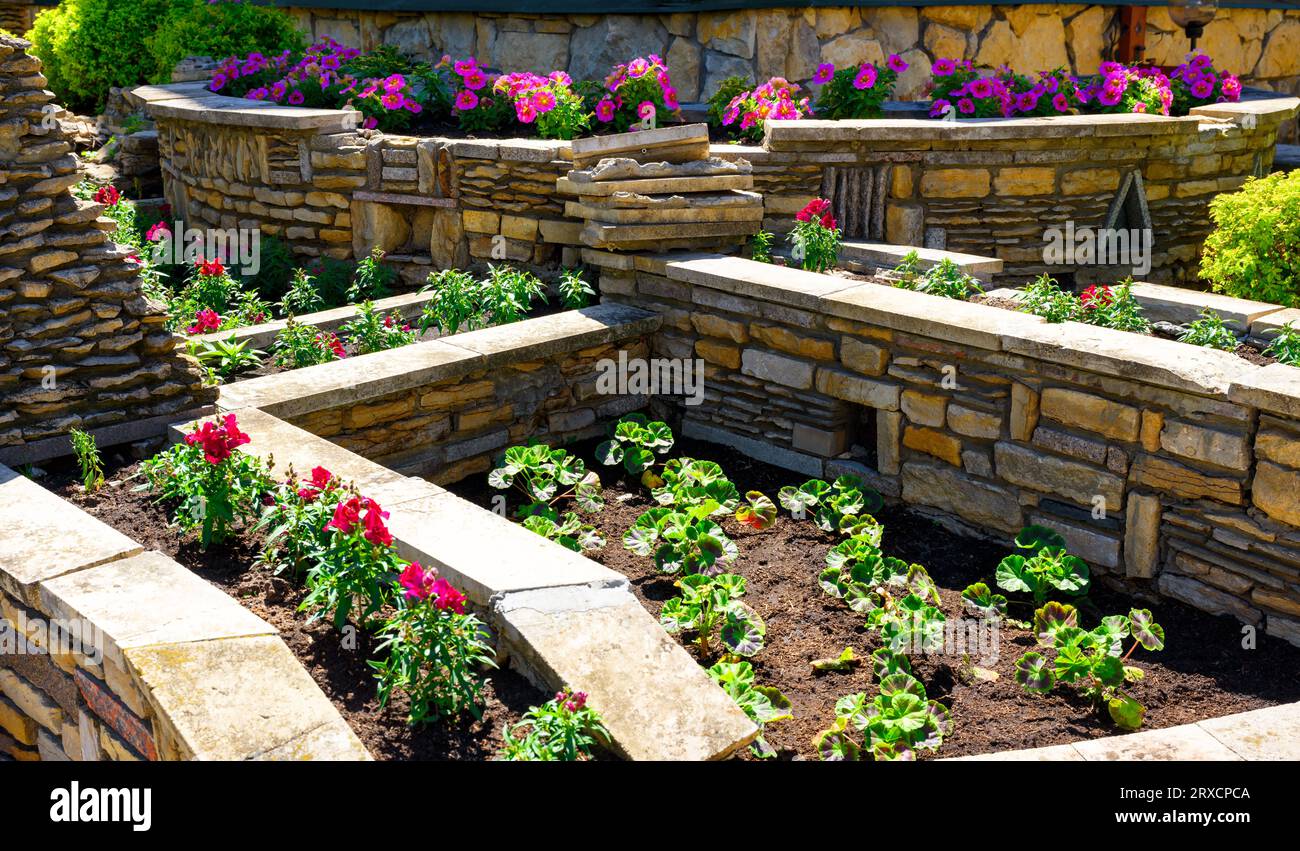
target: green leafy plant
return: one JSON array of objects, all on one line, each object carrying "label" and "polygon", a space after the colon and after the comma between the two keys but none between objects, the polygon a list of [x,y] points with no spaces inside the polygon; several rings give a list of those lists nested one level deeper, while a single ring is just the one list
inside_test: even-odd
[{"label": "green leafy plant", "polygon": [[582,512],[597,513],[604,507],[599,477],[593,472],[587,471],[583,460],[562,449],[553,449],[541,443],[508,448],[500,463],[489,475],[489,484],[496,489],[517,488],[528,501],[516,511],[526,528],[576,552],[597,550],[605,546],[605,539],[593,525],[583,523],[576,511],[567,511],[562,516],[555,506],[563,500],[570,499]]},{"label": "green leafy plant", "polygon": [[723,120],[724,114],[733,100],[744,92],[752,89],[754,84],[747,77],[739,75],[733,75],[722,80],[716,92],[707,100],[707,120],[710,125],[716,128],[722,128],[724,124]]},{"label": "green leafy plant", "polygon": [[259,519],[262,496],[273,488],[266,463],[256,456],[236,451],[237,447],[247,444],[251,439],[239,429],[236,414],[228,414],[216,421],[208,420],[200,424],[179,443],[143,462],[140,469],[145,481],[137,490],[150,490],[159,502],[173,503],[172,523],[184,534],[198,528],[202,547],[225,542],[233,533],[233,527],[242,522],[254,523]]},{"label": "green leafy plant", "polygon": [[402,565],[393,546],[393,539],[384,522],[388,515],[373,499],[353,493],[335,504],[333,513],[323,528],[319,549],[313,552],[305,575],[307,594],[299,606],[301,611],[309,611],[312,622],[329,614],[335,627],[341,629],[354,614],[364,627],[391,599],[390,587]]},{"label": "green leafy plant", "polygon": [[531,707],[518,723],[503,730],[504,741],[501,759],[508,761],[576,761],[590,758],[592,747],[609,740],[609,734],[598,713],[587,704],[587,694],[565,688],[539,707]]},{"label": "green leafy plant", "polygon": [[[1047,653],[1027,652],[1016,663],[1016,681],[1029,693],[1047,693],[1059,682],[1074,686],[1086,697],[1105,707],[1112,720],[1122,729],[1135,730],[1141,726],[1146,709],[1122,687],[1143,677],[1143,670],[1125,664],[1139,646],[1149,651],[1158,651],[1164,648],[1164,630],[1154,619],[1149,609],[1132,609],[1127,616],[1115,615],[1102,618],[1101,624],[1089,632],[1079,627],[1077,610],[1069,604],[1049,603],[1035,612],[1035,629],[1039,644]],[[1126,653],[1123,649],[1124,639],[1131,636],[1134,642]]]},{"label": "green leafy plant", "polygon": [[285,481],[275,486],[256,528],[265,534],[263,549],[258,559],[259,563],[278,574],[288,572],[293,578],[301,578],[309,568],[326,558],[334,532],[330,523],[339,504],[359,494],[354,486],[342,481],[325,468],[318,466],[311,470],[309,478],[300,478],[291,467]]},{"label": "green leafy plant", "polygon": [[951,713],[945,705],[927,697],[924,685],[908,673],[898,672],[881,677],[877,696],[869,699],[865,692],[847,695],[836,702],[834,723],[813,740],[821,759],[829,761],[856,761],[869,754],[874,760],[914,760],[917,750],[936,752],[953,729]]},{"label": "green leafy plant", "polygon": [[[447,270],[431,275],[426,286],[422,291],[431,295],[423,310],[419,325],[421,333],[434,326],[444,334],[454,334],[463,328],[469,330],[522,320],[532,308],[533,301],[540,298],[545,303],[545,287],[535,275],[505,266],[489,266],[489,276],[480,282],[467,273],[455,270]],[[578,290],[570,288],[569,293],[576,296]]]},{"label": "green leafy plant", "polygon": [[[868,612],[867,627],[878,630],[884,643],[891,651],[908,655],[932,653],[941,649],[943,645],[946,617],[927,597],[916,593],[910,593],[900,599],[887,594],[882,597],[882,604]],[[936,593],[934,604],[938,602]]]},{"label": "green leafy plant", "polygon": [[1300,329],[1295,328],[1293,322],[1287,322],[1279,329],[1263,351],[1264,355],[1276,358],[1281,363],[1294,366],[1300,366]]},{"label": "green leafy plant", "polygon": [[1150,331],[1150,324],[1142,314],[1143,308],[1132,292],[1133,282],[1130,278],[1113,286],[1089,286],[1079,296],[1079,319],[1089,324],[1125,331],[1144,334]]},{"label": "green leafy plant", "polygon": [[495,667],[494,656],[484,625],[476,616],[465,612],[465,598],[431,568],[426,570],[416,561],[403,568],[399,583],[403,590],[396,611],[383,625],[376,653],[388,653],[384,659],[368,661],[375,670],[381,707],[386,706],[394,692],[406,693],[410,701],[408,722],[415,725],[435,718],[456,717],[467,711],[476,718],[481,718],[482,688],[481,668]]},{"label": "green leafy plant", "polygon": [[804,270],[822,272],[835,266],[837,262],[841,245],[841,232],[835,219],[830,212],[830,201],[817,197],[796,214],[796,220],[788,238],[792,245],[792,257]]},{"label": "green leafy plant", "polygon": [[307,314],[322,310],[326,305],[324,297],[315,284],[315,278],[305,269],[295,269],[278,305],[283,314],[290,316]]},{"label": "green leafy plant", "polygon": [[833,70],[829,65],[822,66],[813,80],[814,84],[823,86],[816,105],[817,118],[838,119],[855,119],[876,118],[882,114],[883,104],[890,97],[900,72],[907,69],[907,63],[892,53],[883,67],[867,62],[833,71],[833,75],[828,80],[822,76],[825,72]]},{"label": "green leafy plant", "polygon": [[661,483],[656,476],[648,482],[645,474],[657,463],[657,457],[670,451],[675,441],[672,431],[666,423],[659,421],[649,421],[645,414],[633,413],[623,416],[613,428],[611,438],[598,445],[595,450],[596,457],[603,465],[610,466],[621,464],[627,473],[634,475],[641,474],[645,483],[652,487],[659,487]]},{"label": "green leafy plant", "polygon": [[545,287],[541,280],[531,273],[508,266],[489,266],[487,279],[483,282],[480,308],[492,325],[506,324],[522,320],[531,308],[532,302],[536,299],[546,302]]},{"label": "green leafy plant", "polygon": [[1021,303],[1023,311],[1043,318],[1050,323],[1059,323],[1077,319],[1080,309],[1079,301],[1071,293],[1061,290],[1054,279],[1044,273],[1024,288]]},{"label": "green leafy plant", "polygon": [[814,522],[823,530],[852,535],[864,527],[869,528],[878,525],[872,516],[883,507],[883,500],[879,493],[865,485],[860,478],[850,475],[841,475],[833,484],[817,479],[809,480],[799,487],[789,486],[782,487],[778,494],[778,501],[797,519],[803,519],[811,511]]},{"label": "green leafy plant", "polygon": [[238,372],[259,366],[266,354],[263,350],[251,348],[248,341],[238,341],[233,335],[226,340],[205,341],[196,347],[191,344],[191,354],[197,358],[201,364],[210,369],[224,381]]},{"label": "green leafy plant", "polygon": [[[263,235],[260,239],[259,269],[257,273],[248,277],[247,281],[257,292],[262,299],[273,303],[280,302],[284,297],[297,276],[294,253],[287,243],[274,237]],[[317,307],[304,308],[296,305],[286,308],[283,304],[279,304],[284,313],[303,313],[321,308]]]},{"label": "green leafy plant", "polygon": [[746,581],[739,575],[722,573],[712,576],[695,574],[682,577],[676,582],[683,594],[666,601],[660,612],[660,622],[670,633],[691,632],[702,655],[712,656],[715,637],[728,654],[749,657],[760,651],[764,644],[766,628],[761,618],[745,603],[739,599],[745,593]]},{"label": "green leafy plant", "polygon": [[88,433],[79,429],[74,428],[69,431],[69,438],[80,470],[83,487],[86,492],[93,492],[103,485],[104,481],[102,460],[94,437]]},{"label": "green leafy plant", "polygon": [[167,4],[166,14],[153,23],[157,28],[145,41],[145,47],[152,56],[153,66],[149,79],[153,82],[170,82],[172,71],[179,62],[189,56],[202,56],[217,59],[259,51],[265,54],[275,54],[285,50],[301,50],[305,45],[305,36],[297,27],[295,19],[282,9],[250,2],[211,2],[207,0],[174,0]]},{"label": "green leafy plant", "polygon": [[355,317],[341,326],[340,331],[350,342],[356,354],[363,355],[400,347],[413,343],[419,338],[419,332],[411,328],[398,313],[380,314],[374,307],[373,303],[367,300],[358,309]]},{"label": "green leafy plant", "polygon": [[1188,324],[1183,334],[1179,337],[1179,341],[1189,344],[1228,351],[1234,351],[1238,344],[1237,338],[1225,324],[1221,316],[1209,308],[1204,308],[1200,314],[1200,318]]},{"label": "green leafy plant", "polygon": [[1016,547],[1034,553],[1029,557],[1017,554],[1007,556],[999,564],[996,573],[996,583],[1001,590],[1028,593],[1033,596],[1036,604],[1041,605],[1054,590],[1073,597],[1086,594],[1090,585],[1090,571],[1085,561],[1067,553],[1064,540],[1058,533],[1046,527],[1032,525],[1023,528],[1015,539]]},{"label": "green leafy plant", "polygon": [[738,547],[726,534],[720,525],[709,518],[720,508],[716,501],[710,499],[678,510],[667,507],[652,508],[641,514],[623,536],[623,546],[634,554],[646,557],[653,556],[656,567],[663,573],[718,575],[739,556]]},{"label": "green leafy plant", "polygon": [[818,576],[819,585],[827,595],[844,600],[855,612],[868,613],[889,604],[891,596],[903,593],[914,593],[938,605],[939,599],[933,581],[923,566],[882,554],[879,545],[882,528],[877,527],[843,540],[830,550],[825,559],[827,566]]},{"label": "green leafy plant", "polygon": [[727,477],[718,463],[683,457],[669,459],[664,465],[661,476],[663,485],[652,489],[652,496],[659,505],[684,507],[698,505],[708,500],[714,501],[718,505],[713,514],[723,515],[735,512],[740,504],[740,496],[734,484]]},{"label": "green leafy plant", "polygon": [[963,608],[966,613],[987,621],[999,621],[1005,617],[1007,606],[1007,598],[1003,595],[992,592],[986,583],[976,582],[966,587],[962,593]]},{"label": "green leafy plant", "polygon": [[759,758],[773,758],[777,753],[762,735],[765,725],[792,718],[791,701],[777,688],[755,685],[755,675],[751,663],[745,661],[735,662],[721,661],[706,670],[709,675],[736,703],[759,728],[760,734],[750,746],[751,753]]},{"label": "green leafy plant", "polygon": [[330,332],[323,332],[313,326],[301,324],[291,315],[271,346],[272,362],[279,367],[287,369],[296,369],[337,360],[346,355],[346,351],[336,335]]},{"label": "green leafy plant", "polygon": [[894,271],[898,278],[898,287],[937,296],[959,300],[965,300],[973,293],[983,293],[982,287],[978,280],[966,273],[951,259],[945,257],[937,264],[918,274],[916,268],[919,258],[916,252],[910,252]]},{"label": "green leafy plant", "polygon": [[749,243],[751,259],[757,262],[772,263],[772,249],[775,242],[775,234],[765,230],[760,230],[751,237]]},{"label": "green leafy plant", "polygon": [[1210,203],[1209,214],[1215,228],[1206,239],[1199,269],[1201,277],[1211,282],[1214,290],[1232,296],[1292,307],[1300,306],[1300,170],[1248,179],[1238,192],[1218,194]]},{"label": "green leafy plant", "polygon": [[580,269],[563,269],[556,286],[563,304],[567,309],[580,309],[586,307],[590,302],[591,297],[596,294],[591,285],[586,282]]},{"label": "green leafy plant", "polygon": [[373,247],[368,255],[357,263],[352,284],[347,291],[347,302],[354,303],[383,298],[389,294],[397,273],[392,267],[382,264],[386,253],[378,247]]}]

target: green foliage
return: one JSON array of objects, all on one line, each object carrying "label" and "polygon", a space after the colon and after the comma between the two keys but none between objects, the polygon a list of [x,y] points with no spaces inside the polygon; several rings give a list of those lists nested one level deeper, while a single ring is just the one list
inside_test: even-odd
[{"label": "green foliage", "polygon": [[743,93],[752,89],[754,85],[746,76],[735,75],[724,79],[719,85],[717,92],[707,100],[707,120],[710,125],[716,128],[723,128],[723,116],[732,100]]},{"label": "green foliage", "polygon": [[[942,650],[946,618],[937,606],[929,602],[929,593],[934,587],[927,573],[922,580],[918,573],[916,578],[919,583],[930,582],[924,594],[910,593],[900,599],[887,594],[882,596],[882,604],[868,612],[867,627],[878,630],[887,648],[893,652],[907,655],[932,653]],[[936,590],[933,600],[938,603]]]},{"label": "green foliage", "polygon": [[423,291],[433,296],[426,304],[419,323],[421,333],[433,326],[444,334],[454,334],[463,329],[470,330],[518,321],[524,318],[531,309],[534,300],[546,301],[544,284],[534,275],[508,266],[490,266],[487,278],[480,281],[468,273],[456,270],[447,270],[431,275]]},{"label": "green foliage", "polygon": [[1264,355],[1276,358],[1279,362],[1294,366],[1300,366],[1300,329],[1295,328],[1293,322],[1287,322],[1279,330],[1263,351]]},{"label": "green foliage", "polygon": [[339,359],[338,349],[342,347],[334,334],[321,331],[313,326],[301,324],[290,315],[284,328],[279,332],[271,349],[272,360],[276,366],[286,369],[296,369],[328,362]]},{"label": "green foliage", "polygon": [[199,362],[222,380],[226,380],[238,372],[259,366],[266,354],[263,350],[252,349],[247,341],[239,342],[233,335],[226,340],[206,341],[196,347],[191,343],[191,354],[197,358]]},{"label": "green foliage", "polygon": [[750,249],[750,258],[756,262],[771,263],[772,259],[771,253],[775,240],[775,234],[761,229],[751,237],[749,245]]},{"label": "green foliage", "polygon": [[977,582],[968,586],[962,593],[963,608],[966,613],[982,620],[997,621],[1005,617],[1007,606],[1007,598],[1003,595],[992,592],[986,583]]},{"label": "green foliage", "polygon": [[760,734],[751,745],[751,753],[760,758],[771,758],[777,754],[761,734],[765,725],[792,718],[791,701],[775,687],[759,686],[754,684],[755,676],[751,663],[745,661],[735,662],[722,661],[715,664],[707,670],[708,675],[724,690],[759,728]]},{"label": "green foliage", "polygon": [[[282,290],[282,298],[278,305],[284,315],[292,317],[316,312],[325,309],[325,301],[320,291],[315,285],[315,279],[307,270],[302,268],[293,270],[291,279],[286,288]],[[264,292],[259,285],[259,293]]]},{"label": "green foliage", "polygon": [[635,475],[647,472],[656,464],[656,456],[666,454],[674,445],[674,437],[669,425],[660,421],[649,421],[645,415],[638,413],[626,414],[614,427],[611,439],[603,442],[596,447],[595,454],[600,463],[608,466],[622,464],[627,473]]},{"label": "green foliage", "polygon": [[69,431],[70,441],[80,469],[83,486],[86,492],[93,492],[104,484],[102,459],[93,436],[79,429],[74,428]]},{"label": "green foliage", "polygon": [[[1044,652],[1028,651],[1017,661],[1015,679],[1029,693],[1047,693],[1059,683],[1075,686],[1086,697],[1104,706],[1117,726],[1129,731],[1140,728],[1146,708],[1123,689],[1125,683],[1142,679],[1142,670],[1125,664],[1139,646],[1149,651],[1158,651],[1164,648],[1164,630],[1154,619],[1149,609],[1133,609],[1127,616],[1115,615],[1102,618],[1100,625],[1090,631],[1078,627],[1078,613],[1073,606],[1051,602],[1035,612],[1035,627],[1038,643]],[[1131,636],[1134,642],[1126,654],[1123,649],[1124,639]]]},{"label": "green foliage", "polygon": [[714,575],[720,573],[739,556],[739,549],[718,523],[709,518],[720,508],[716,501],[710,499],[678,510],[667,507],[652,508],[641,514],[623,536],[623,546],[639,556],[652,556],[657,569],[668,574],[676,573]]},{"label": "green foliage", "polygon": [[556,285],[563,305],[569,309],[580,309],[588,306],[590,300],[596,293],[592,286],[586,282],[581,269],[563,269]]},{"label": "green foliage", "polygon": [[1067,321],[1077,320],[1080,306],[1073,294],[1060,289],[1054,279],[1044,273],[1022,291],[1025,293],[1021,302],[1024,311],[1041,317],[1051,323],[1059,323]]},{"label": "green foliage", "polygon": [[699,505],[711,500],[718,505],[713,514],[717,516],[735,512],[740,505],[740,496],[734,484],[728,479],[719,465],[714,462],[682,457],[671,459],[665,463],[662,473],[663,485],[652,489],[652,496],[659,505],[684,507]]},{"label": "green foliage", "polygon": [[493,649],[488,642],[485,627],[476,616],[438,608],[428,601],[417,603],[404,603],[382,627],[377,653],[387,652],[386,658],[368,663],[375,669],[381,706],[386,706],[394,692],[406,693],[410,701],[408,723],[419,724],[436,718],[455,717],[467,711],[476,718],[481,717],[482,679],[478,669],[495,666]]},{"label": "green foliage", "polygon": [[1221,316],[1209,308],[1204,308],[1200,314],[1200,318],[1188,324],[1183,334],[1179,337],[1179,341],[1189,344],[1228,351],[1234,351],[1238,344],[1237,338],[1225,324]]},{"label": "green foliage", "polygon": [[[247,280],[257,291],[260,297],[269,302],[280,302],[284,313],[304,313],[320,309],[323,305],[306,308],[286,297],[294,285],[299,285],[300,274],[310,283],[311,279],[303,270],[295,269],[294,255],[287,243],[274,237],[262,235],[259,245],[259,271]],[[320,296],[312,289],[312,294],[317,300]],[[303,297],[301,292],[295,298]]]},{"label": "green foliage", "polygon": [[610,738],[598,713],[587,705],[587,695],[581,692],[575,693],[566,688],[540,707],[531,707],[518,723],[503,730],[504,741],[501,759],[508,761],[575,761],[590,758],[592,747]]},{"label": "green foliage", "polygon": [[357,495],[355,488],[342,482],[322,467],[313,468],[311,479],[300,480],[291,467],[288,477],[271,491],[272,499],[264,509],[256,528],[266,535],[259,563],[279,574],[286,572],[298,579],[326,556],[333,532],[327,527],[339,503]]},{"label": "green foliage", "polygon": [[782,487],[778,494],[778,501],[797,519],[805,518],[810,510],[817,526],[825,531],[839,532],[850,535],[856,534],[862,529],[878,526],[872,515],[883,507],[883,500],[879,493],[868,487],[857,477],[843,474],[831,484],[819,479],[809,480],[799,487],[789,486]]},{"label": "green foliage", "polygon": [[813,215],[809,218],[796,220],[788,238],[792,245],[792,256],[804,270],[822,272],[834,267],[838,261],[841,244],[841,232],[832,218]]},{"label": "green foliage", "polygon": [[602,549],[606,541],[593,525],[583,523],[577,511],[568,511],[561,515],[555,506],[568,498],[581,512],[598,513],[605,505],[598,474],[586,470],[583,460],[562,449],[553,449],[543,444],[536,443],[526,446],[515,446],[506,450],[500,463],[489,475],[489,484],[496,489],[517,488],[528,501],[515,511],[525,527],[576,552],[591,551]]},{"label": "green foliage", "polygon": [[[883,103],[891,96],[899,74],[889,67],[879,68],[866,62],[837,70],[831,80],[824,85],[818,98],[815,111],[817,118],[834,119],[857,119],[876,118],[882,115]],[[860,75],[871,79],[872,83],[860,89],[854,84]]]},{"label": "green foliage", "polygon": [[401,316],[395,312],[380,314],[368,299],[359,307],[355,317],[341,326],[340,330],[352,345],[355,353],[361,355],[402,347],[416,341],[420,333],[409,327]]},{"label": "green foliage", "polygon": [[836,717],[830,728],[815,737],[814,744],[822,760],[829,761],[857,761],[869,754],[874,760],[914,760],[916,750],[937,751],[953,728],[951,713],[945,705],[927,697],[924,685],[909,673],[899,672],[882,676],[877,695],[869,700],[865,692],[848,695],[838,700],[835,707]]},{"label": "green foliage", "polygon": [[982,288],[977,279],[962,271],[960,267],[949,258],[944,258],[937,264],[918,274],[916,268],[919,257],[914,251],[909,253],[894,271],[899,277],[896,286],[906,289],[958,300],[966,300],[971,293],[982,293]]},{"label": "green foliage", "polygon": [[1206,239],[1199,269],[1201,277],[1211,282],[1214,290],[1233,296],[1292,307],[1300,306],[1300,169],[1288,173],[1280,172],[1258,179],[1249,179],[1238,192],[1220,194],[1211,201],[1209,211],[1215,227]]},{"label": "green foliage", "polygon": [[1087,564],[1081,559],[1067,553],[1064,540],[1053,530],[1040,526],[1026,526],[1017,536],[1015,545],[1034,554],[1028,557],[1016,554],[1005,557],[997,567],[996,582],[999,588],[1012,592],[1024,592],[1032,595],[1039,606],[1055,591],[1071,596],[1085,595],[1090,585],[1090,572]]},{"label": "green foliage", "polygon": [[389,295],[397,273],[395,269],[382,263],[386,252],[375,246],[367,256],[357,264],[353,281],[347,292],[347,302],[354,303],[382,298]]},{"label": "green foliage", "polygon": [[204,56],[219,60],[234,56],[242,57],[255,51],[269,55],[302,50],[306,45],[305,35],[297,29],[295,21],[287,12],[270,5],[261,5],[250,2],[210,2],[206,0],[170,0],[165,15],[155,23],[156,29],[144,42],[154,62],[149,76],[152,82],[169,82],[176,63],[190,56]]},{"label": "green foliage", "polygon": [[710,657],[715,636],[728,653],[747,657],[754,655],[763,648],[766,628],[761,618],[745,603],[739,599],[745,592],[746,580],[737,574],[722,573],[712,576],[696,574],[682,577],[677,583],[683,594],[665,602],[660,612],[660,622],[669,633],[694,632],[701,654]]}]

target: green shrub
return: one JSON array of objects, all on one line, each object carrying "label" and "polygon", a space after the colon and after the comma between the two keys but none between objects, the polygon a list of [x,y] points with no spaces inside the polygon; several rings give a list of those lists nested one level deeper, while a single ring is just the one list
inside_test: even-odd
[{"label": "green shrub", "polygon": [[172,3],[152,36],[146,39],[146,48],[154,60],[150,76],[153,82],[168,82],[177,63],[189,56],[205,56],[220,60],[233,56],[243,56],[255,51],[270,55],[289,50],[303,50],[306,45],[305,36],[288,13],[278,8],[245,2],[222,2],[210,3],[205,0],[178,0]]},{"label": "green shrub", "polygon": [[169,81],[172,69],[180,60],[192,55],[220,58],[253,51],[272,52],[303,48],[306,37],[296,29],[293,18],[280,9],[243,2],[208,3],[204,0],[63,0],[57,7],[40,12],[28,37],[33,43],[32,52],[42,60],[49,85],[61,103],[77,112],[102,112],[110,87]]},{"label": "green shrub", "polygon": [[1300,169],[1287,173],[1276,173],[1264,178],[1248,180],[1239,192],[1218,195],[1210,204],[1210,214],[1215,226],[1205,243],[1200,275],[1212,283],[1214,290],[1233,296],[1289,306],[1300,306]]},{"label": "green shrub", "polygon": [[62,0],[59,6],[40,12],[28,37],[33,44],[32,52],[42,60],[50,88],[64,106],[79,112],[102,112],[110,87],[138,85],[146,81],[154,67],[153,59],[141,46],[140,40],[152,32],[167,12],[171,0]]}]

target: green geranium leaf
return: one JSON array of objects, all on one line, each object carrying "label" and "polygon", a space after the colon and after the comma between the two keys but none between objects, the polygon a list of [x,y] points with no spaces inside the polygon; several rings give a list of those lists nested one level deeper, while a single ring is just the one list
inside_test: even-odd
[{"label": "green geranium leaf", "polygon": [[1015,679],[1026,691],[1038,693],[1045,693],[1051,690],[1055,682],[1055,678],[1046,658],[1037,652],[1028,652],[1017,661]]},{"label": "green geranium leaf", "polygon": [[1147,650],[1152,651],[1158,651],[1164,648],[1165,633],[1162,626],[1156,623],[1150,610],[1146,609],[1133,609],[1130,613],[1129,618],[1133,638]]}]

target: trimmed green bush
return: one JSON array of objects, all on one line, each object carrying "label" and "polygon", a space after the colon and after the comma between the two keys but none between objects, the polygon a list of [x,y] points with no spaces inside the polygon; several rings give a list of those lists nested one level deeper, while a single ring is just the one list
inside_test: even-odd
[{"label": "trimmed green bush", "polygon": [[295,20],[281,9],[244,2],[209,3],[204,0],[180,0],[171,5],[154,34],[146,40],[146,46],[155,61],[150,77],[153,82],[168,82],[177,63],[189,56],[206,56],[219,60],[258,51],[270,55],[289,50],[301,51],[306,45],[305,35],[297,28]]},{"label": "trimmed green bush", "polygon": [[169,82],[173,67],[186,56],[211,56],[218,59],[260,51],[268,53],[304,47],[305,39],[288,13],[276,8],[245,2],[208,3],[204,0],[61,0],[59,6],[40,12],[28,37],[33,43],[32,52],[42,60],[49,85],[61,103],[77,112],[95,113],[103,110],[110,88],[117,86],[134,86],[149,82]]},{"label": "trimmed green bush", "polygon": [[1238,192],[1220,195],[1211,202],[1209,213],[1216,227],[1205,241],[1200,276],[1211,282],[1214,290],[1232,296],[1295,307],[1300,305],[1300,169],[1286,173],[1275,173],[1261,179],[1250,179]]}]

